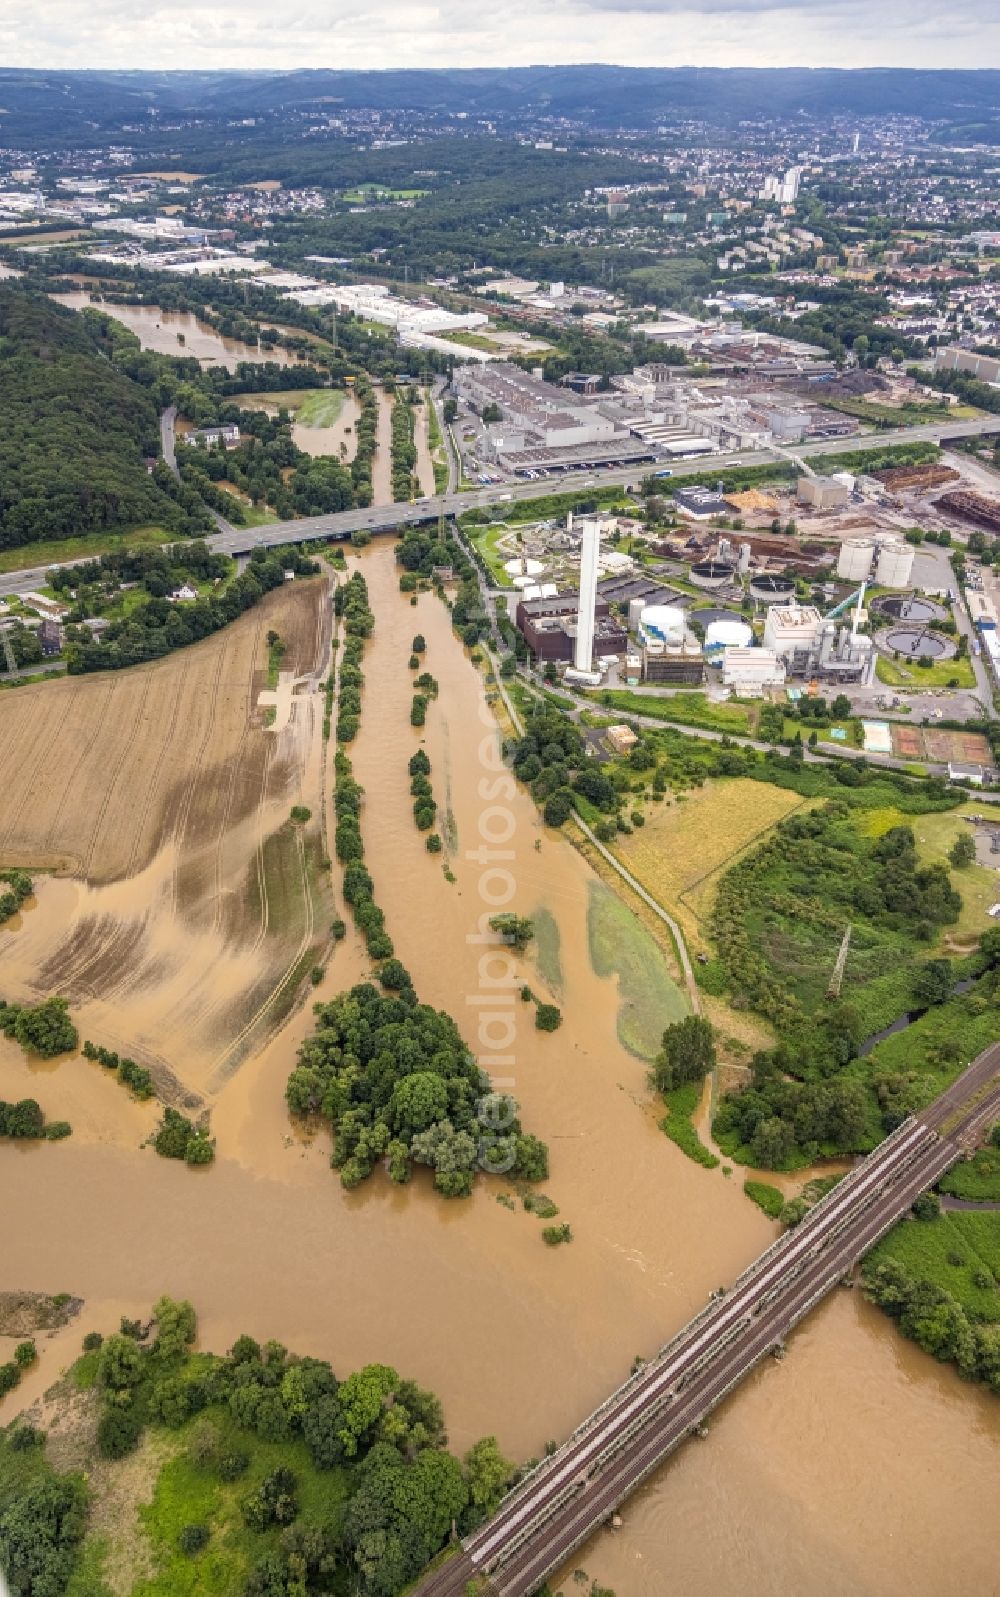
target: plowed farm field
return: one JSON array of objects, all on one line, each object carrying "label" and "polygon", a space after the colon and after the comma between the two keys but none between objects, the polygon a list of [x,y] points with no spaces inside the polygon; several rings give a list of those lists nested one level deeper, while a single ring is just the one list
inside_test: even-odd
[{"label": "plowed farm field", "polygon": [[[146,667],[31,686],[0,695],[0,746],[4,776],[0,813],[0,863],[22,865],[36,872],[36,897],[0,930],[4,996],[19,1002],[59,992],[69,999],[82,1034],[149,1064],[167,1098],[194,1103],[227,1078],[260,1030],[286,1010],[324,943],[329,921],[320,824],[321,688],[329,650],[328,588],[325,579],[290,584],[214,637]],[[280,731],[269,730],[256,700],[267,678],[267,632],[274,629],[286,644],[282,667],[297,674],[292,716]],[[295,825],[288,812],[297,803],[313,811],[307,826]]]}]

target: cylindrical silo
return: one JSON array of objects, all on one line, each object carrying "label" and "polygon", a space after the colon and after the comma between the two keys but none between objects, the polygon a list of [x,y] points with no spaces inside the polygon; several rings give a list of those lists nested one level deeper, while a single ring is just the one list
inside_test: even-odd
[{"label": "cylindrical silo", "polygon": [[893,588],[905,588],[909,586],[914,557],[914,547],[901,539],[881,541],[878,550],[876,569],[876,582],[881,586]]},{"label": "cylindrical silo", "polygon": [[860,582],[870,576],[876,545],[870,537],[842,542],[838,558],[837,575],[847,580]]}]

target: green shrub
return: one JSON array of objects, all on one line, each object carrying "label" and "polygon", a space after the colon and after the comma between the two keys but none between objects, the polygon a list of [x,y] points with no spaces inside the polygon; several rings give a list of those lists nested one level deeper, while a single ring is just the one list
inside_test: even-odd
[{"label": "green shrub", "polygon": [[561,1011],[554,1005],[541,1003],[536,1007],[535,1022],[536,1029],[548,1032],[555,1031],[561,1025],[562,1019]]},{"label": "green shrub", "polygon": [[210,1535],[208,1527],[201,1523],[185,1524],[180,1533],[178,1541],[181,1552],[190,1557],[195,1555],[207,1545]]},{"label": "green shrub", "polygon": [[102,1457],[113,1459],[122,1458],[135,1450],[142,1433],[142,1421],[133,1404],[123,1405],[112,1403],[104,1407],[98,1424],[96,1437],[98,1451]]},{"label": "green shrub", "polygon": [[560,1225],[545,1227],[542,1232],[543,1239],[547,1246],[554,1247],[570,1242],[572,1238],[571,1228],[568,1224],[564,1223]]},{"label": "green shrub", "polygon": [[744,1193],[753,1201],[771,1218],[775,1219],[779,1218],[785,1206],[785,1199],[780,1190],[768,1183],[750,1180],[746,1180],[743,1187]]}]

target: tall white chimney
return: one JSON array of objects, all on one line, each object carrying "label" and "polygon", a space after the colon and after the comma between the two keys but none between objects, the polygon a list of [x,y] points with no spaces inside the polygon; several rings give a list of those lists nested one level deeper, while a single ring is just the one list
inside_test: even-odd
[{"label": "tall white chimney", "polygon": [[599,522],[592,520],[582,520],[579,524],[582,535],[581,549],[580,592],[575,656],[574,665],[579,672],[592,670],[600,529]]}]

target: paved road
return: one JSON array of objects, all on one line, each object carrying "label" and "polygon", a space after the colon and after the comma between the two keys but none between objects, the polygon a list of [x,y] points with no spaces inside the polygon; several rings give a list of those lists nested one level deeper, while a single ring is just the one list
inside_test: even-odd
[{"label": "paved road", "polygon": [[[532,499],[555,492],[578,492],[587,487],[621,485],[636,482],[650,468],[630,467],[590,474],[578,472],[537,482],[502,485],[462,493],[450,492],[409,503],[361,508],[328,515],[249,528],[228,527],[206,540],[215,550],[233,555],[249,552],[253,547],[278,547],[289,543],[349,537],[353,531],[388,532],[400,527],[436,520],[441,514],[456,515],[473,508]],[[848,453],[861,447],[929,441],[937,443],[971,435],[1000,434],[1000,417],[994,416],[960,423],[930,424],[898,430],[889,437],[834,440],[823,445],[823,454]],[[705,477],[731,466],[780,463],[783,458],[767,450],[754,453],[743,451],[678,461],[671,467],[673,477]],[[44,566],[0,577],[0,596],[27,591],[45,581],[49,566]]]},{"label": "paved road", "polygon": [[957,1162],[967,1144],[1000,1109],[1000,1045],[986,1050],[934,1104],[902,1125],[830,1192],[795,1230],[784,1233],[728,1290],[719,1294],[651,1362],[632,1375],[555,1454],[541,1462],[505,1499],[491,1519],[465,1539],[461,1552],[424,1579],[414,1597],[464,1597],[470,1582],[484,1576],[496,1597],[528,1597],[667,1455],[674,1449],[767,1353],[783,1346],[783,1338],[909,1208],[915,1198]]},{"label": "paved road", "polygon": [[0,674],[0,681],[7,683],[19,679],[36,678],[48,672],[57,674],[66,672],[67,667],[65,661],[56,659],[43,660],[43,661],[18,668],[12,673],[3,668]]},{"label": "paved road", "polygon": [[175,477],[179,477],[179,469],[177,464],[175,451],[177,406],[170,406],[161,413],[160,420],[161,449],[164,462]]}]

